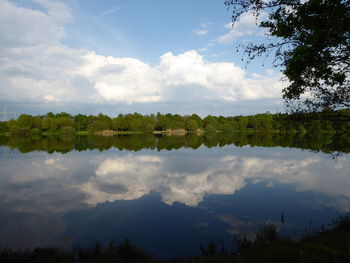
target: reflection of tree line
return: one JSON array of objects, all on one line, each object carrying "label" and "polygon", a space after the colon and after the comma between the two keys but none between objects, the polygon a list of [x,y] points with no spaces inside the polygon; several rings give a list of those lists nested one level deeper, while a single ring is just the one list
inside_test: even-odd
[{"label": "reflection of tree line", "polygon": [[128,135],[108,136],[96,136],[92,135],[84,136],[65,135],[59,136],[0,136],[0,145],[16,149],[23,153],[34,151],[45,151],[49,153],[58,152],[65,153],[73,150],[82,151],[96,149],[102,151],[114,148],[121,150],[125,150],[138,151],[143,149],[162,150],[170,150],[182,148],[189,148],[196,149],[202,145],[208,148],[218,146],[234,145],[239,147],[248,145],[252,146],[271,147],[288,147],[305,149],[329,153],[337,151],[346,153],[350,152],[350,137],[346,134],[322,133],[261,133],[249,134],[236,132],[234,133],[207,133],[200,136],[193,134],[188,134],[184,136],[170,136],[154,135],[150,133]]}]

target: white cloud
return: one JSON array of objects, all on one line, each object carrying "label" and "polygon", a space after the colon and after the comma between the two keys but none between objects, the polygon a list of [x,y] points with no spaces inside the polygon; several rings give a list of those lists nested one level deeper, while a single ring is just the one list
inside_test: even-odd
[{"label": "white cloud", "polygon": [[0,53],[0,70],[1,74],[0,83],[2,84],[0,90],[0,95],[2,99],[10,102],[14,101],[28,103],[37,102],[41,103],[64,102],[77,102],[83,97],[87,98],[92,95],[86,80],[82,80],[80,76],[75,73],[76,69],[81,66],[84,61],[82,57],[87,52],[83,50],[73,49],[61,44],[61,40],[66,34],[64,25],[71,20],[72,16],[68,7],[58,2],[43,0],[34,1],[43,7],[46,11],[23,8],[5,0],[0,2],[0,46],[2,46]]},{"label": "white cloud", "polygon": [[214,99],[224,101],[231,101],[267,98],[275,98],[280,96],[281,89],[281,85],[277,76],[257,80],[246,78],[244,70],[236,66],[232,63],[213,63],[205,61],[201,55],[193,50],[178,55],[174,55],[170,52],[161,56],[159,65],[153,67],[137,59],[108,57],[97,55],[93,52],[85,56],[85,65],[80,68],[80,73],[91,81],[98,92],[105,100],[109,101],[126,102],[130,103],[135,102],[183,101],[193,101],[210,99]]},{"label": "white cloud", "polygon": [[208,27],[212,24],[209,22],[204,22],[200,24],[199,28],[198,28],[192,31],[196,34],[196,35],[201,36],[207,35],[209,31],[208,32]]},{"label": "white cloud", "polygon": [[40,5],[45,8],[48,12],[48,14],[54,21],[61,22],[69,22],[73,19],[70,8],[66,5],[60,2],[53,0],[31,0],[34,2]]},{"label": "white cloud", "polygon": [[99,18],[107,16],[117,12],[122,8],[119,6],[115,6],[114,8],[108,9],[98,14],[95,18]]},{"label": "white cloud", "polygon": [[125,102],[129,103],[136,102],[154,102],[160,100],[160,82],[156,70],[152,68],[147,64],[137,59],[129,58],[118,58],[101,56],[92,52],[85,56],[84,57],[86,63],[81,67],[80,72],[83,76],[88,78],[94,85],[94,87],[102,97],[108,101]]},{"label": "white cloud", "polygon": [[[23,8],[13,3],[6,0],[0,1],[0,46],[3,47],[19,47],[17,46],[27,47],[32,45],[57,43],[65,34],[64,24],[66,21],[69,14],[67,10],[63,11],[58,8],[49,9],[49,13],[45,13],[41,11]],[[48,1],[36,0],[40,2],[44,3]]]},{"label": "white cloud", "polygon": [[[65,26],[73,18],[69,8],[60,2],[44,0],[34,0],[44,9],[30,9],[21,7],[9,1],[0,1],[0,44],[2,48],[0,52],[0,98],[8,102],[45,104],[49,106],[70,103],[110,104],[121,103],[161,103],[165,102],[186,104],[196,102],[201,104],[205,101],[229,102],[243,100],[251,100],[271,98],[280,98],[281,88],[279,76],[273,75],[257,79],[247,77],[244,70],[233,63],[214,63],[207,61],[196,51],[192,50],[176,55],[170,52],[161,55],[159,64],[152,66],[136,58],[103,56],[91,51],[71,48],[61,43],[66,35]],[[201,28],[205,31],[209,24],[202,24]]]},{"label": "white cloud", "polygon": [[193,32],[199,36],[202,36],[208,34],[208,31],[203,29],[199,29],[201,30],[194,30]]},{"label": "white cloud", "polygon": [[[248,12],[241,15],[240,19],[234,23],[232,27],[232,22],[225,25],[224,27],[231,30],[229,32],[219,37],[218,40],[219,43],[226,43],[224,44],[232,43],[234,40],[243,36],[248,36],[260,34],[259,32],[260,32],[257,26],[257,22],[256,18],[253,13]],[[265,16],[264,12],[259,18],[260,19]]]}]

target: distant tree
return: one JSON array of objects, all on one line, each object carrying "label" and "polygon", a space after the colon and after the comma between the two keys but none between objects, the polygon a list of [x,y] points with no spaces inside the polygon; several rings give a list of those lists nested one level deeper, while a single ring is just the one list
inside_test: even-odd
[{"label": "distant tree", "polygon": [[0,122],[0,133],[5,133],[9,131],[8,126],[7,127],[6,122]]},{"label": "distant tree", "polygon": [[196,121],[199,128],[202,128],[203,126],[203,121],[200,116],[199,116],[196,114],[192,114],[192,115],[188,117],[188,119],[192,119]]},{"label": "distant tree", "polygon": [[33,118],[31,115],[25,114],[21,114],[17,120],[18,125],[23,128],[24,127],[32,128],[30,127],[32,127],[34,123]]},{"label": "distant tree", "polygon": [[185,119],[181,116],[177,114],[173,115],[168,113],[168,114],[165,115],[166,119],[166,129],[185,129]]},{"label": "distant tree", "polygon": [[186,121],[185,129],[188,131],[196,131],[198,129],[198,125],[196,121],[193,119],[188,119],[190,120]]},{"label": "distant tree", "polygon": [[[62,112],[57,114],[56,113],[55,118],[68,118],[72,119],[72,115],[69,115],[71,114],[64,112]],[[49,116],[49,113],[48,114]]]},{"label": "distant tree", "polygon": [[283,89],[283,96],[290,110],[298,110],[302,109],[317,110],[328,108],[337,109],[350,107],[350,0],[311,0],[307,1],[299,0],[228,0],[224,3],[233,9],[233,24],[242,14],[250,12],[258,19],[260,14],[267,14],[266,18],[260,18],[259,26],[265,29],[268,36],[268,42],[260,44],[252,43],[244,48],[249,61],[260,55],[275,53],[275,66],[282,67],[282,71],[289,81],[289,85]]},{"label": "distant tree", "polygon": [[14,126],[10,126],[9,129],[9,133],[12,135],[19,135],[21,130],[21,128],[17,125],[12,125]]},{"label": "distant tree", "polygon": [[58,128],[58,123],[57,119],[53,118],[50,118],[49,122],[50,124],[50,128],[48,129],[52,132],[56,131]]},{"label": "distant tree", "polygon": [[64,127],[73,127],[74,123],[73,119],[71,118],[73,117],[59,117],[55,119],[55,120],[57,124],[59,130],[60,128],[60,130]]},{"label": "distant tree", "polygon": [[53,118],[56,116],[51,112],[48,112],[46,115],[46,117]]},{"label": "distant tree", "polygon": [[5,123],[9,129],[14,126],[19,126],[17,120],[11,119],[5,122]]},{"label": "distant tree", "polygon": [[225,123],[222,127],[222,131],[225,133],[231,133],[235,130],[234,129],[233,125],[229,123]]},{"label": "distant tree", "polygon": [[112,119],[107,115],[105,115],[101,113],[99,115],[98,113],[97,119],[106,123],[108,123],[108,127],[109,125],[108,129],[113,129],[114,123]]},{"label": "distant tree", "polygon": [[207,130],[208,125],[212,126],[213,128],[214,126],[215,131],[220,129],[220,125],[215,116],[207,115],[209,116],[206,116],[203,120],[203,124],[206,130]]},{"label": "distant tree", "polygon": [[79,114],[74,117],[74,126],[77,131],[82,131],[87,130],[87,125],[89,124],[87,115]]},{"label": "distant tree", "polygon": [[145,121],[144,124],[142,131],[145,132],[153,132],[155,128],[155,124],[153,122],[149,122]]},{"label": "distant tree", "polygon": [[158,130],[162,131],[166,129],[167,124],[167,120],[166,116],[163,115],[158,112],[156,118],[156,130]]},{"label": "distant tree", "polygon": [[236,127],[240,130],[246,129],[248,126],[249,121],[249,117],[245,116],[236,116],[237,117],[234,117],[235,122],[236,120]]},{"label": "distant tree", "polygon": [[88,125],[88,131],[94,132],[97,131],[107,130],[109,129],[109,125],[108,122],[99,120],[95,120],[94,122]]}]

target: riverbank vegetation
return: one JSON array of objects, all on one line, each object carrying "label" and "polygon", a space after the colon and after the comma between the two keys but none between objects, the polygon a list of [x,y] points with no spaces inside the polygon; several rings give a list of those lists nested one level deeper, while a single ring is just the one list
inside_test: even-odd
[{"label": "riverbank vegetation", "polygon": [[326,111],[314,113],[282,114],[274,114],[268,113],[245,116],[226,117],[222,116],[207,116],[203,118],[195,114],[183,116],[176,114],[159,114],[142,115],[137,113],[131,114],[120,114],[115,117],[110,117],[101,113],[97,116],[80,114],[76,115],[72,115],[63,112],[58,114],[48,113],[44,115],[33,116],[26,114],[20,115],[18,119],[0,122],[0,134],[28,136],[26,135],[60,135],[75,134],[79,135],[98,134],[107,136],[119,134],[151,133],[173,135],[184,135],[188,133],[194,133],[199,134],[221,132],[229,133],[234,132],[256,133],[261,131],[268,132],[291,133],[304,133],[308,132],[317,133],[321,132],[330,133],[350,133],[350,110],[331,111]]},{"label": "riverbank vegetation", "polygon": [[302,262],[314,263],[350,262],[350,215],[344,215],[333,221],[330,229],[323,229],[311,235],[302,238],[298,240],[294,240],[280,235],[275,224],[268,223],[250,234],[246,233],[238,237],[234,243],[233,247],[227,247],[223,244],[220,245],[213,241],[206,246],[199,246],[200,255],[181,259],[165,260],[160,260],[145,252],[134,247],[127,239],[122,244],[115,244],[112,241],[109,246],[103,249],[99,243],[89,249],[83,249],[76,247],[69,250],[64,250],[57,248],[38,248],[30,251],[26,250],[20,251],[2,247],[0,249],[0,261],[5,263],[20,262],[92,262],[184,262],[239,262],[243,263],[248,262],[259,262],[263,263],[280,262]]}]

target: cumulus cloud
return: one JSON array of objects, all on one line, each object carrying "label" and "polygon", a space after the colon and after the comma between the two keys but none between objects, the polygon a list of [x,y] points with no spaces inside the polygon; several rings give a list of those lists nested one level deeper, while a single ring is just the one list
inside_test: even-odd
[{"label": "cumulus cloud", "polygon": [[1,82],[0,95],[3,101],[14,102],[31,103],[36,102],[43,103],[47,102],[51,103],[57,101],[67,102],[72,101],[78,101],[82,95],[88,97],[92,92],[85,86],[79,85],[79,82],[86,84],[75,71],[84,61],[82,57],[87,51],[69,48],[61,43],[62,39],[66,36],[65,26],[72,18],[69,8],[61,3],[52,1],[42,0],[34,1],[41,6],[44,10],[24,8],[17,5],[9,1],[5,0],[0,2],[0,46],[2,46],[0,53],[0,84]]},{"label": "cumulus cloud", "polygon": [[85,56],[84,55],[85,63],[80,69],[81,75],[87,77],[94,85],[94,87],[103,98],[108,101],[127,102],[148,102],[171,101],[192,101],[214,99],[224,101],[232,101],[280,97],[281,87],[278,76],[256,79],[250,79],[245,76],[244,70],[232,63],[214,63],[205,61],[203,57],[195,51],[191,50],[178,55],[175,55],[169,52],[161,56],[159,65],[153,67],[137,59],[125,58],[117,58],[98,55],[92,52]]},{"label": "cumulus cloud", "polygon": [[108,101],[114,101],[131,103],[134,102],[154,102],[160,100],[160,82],[156,71],[147,64],[137,59],[129,58],[122,58],[108,57],[97,55],[93,52],[92,52],[83,57],[86,61],[80,70],[82,76],[87,77],[94,85],[94,87],[101,96]]},{"label": "cumulus cloud", "polygon": [[65,5],[44,0],[36,0],[37,3],[44,5],[48,12],[46,13],[42,11],[29,9],[21,7],[9,1],[5,0],[0,2],[0,46],[5,47],[17,47],[19,46],[24,47],[41,44],[51,44],[56,43],[65,36],[65,31],[64,24],[69,20],[70,16],[69,10]]},{"label": "cumulus cloud", "polygon": [[[70,8],[60,2],[44,0],[32,0],[41,7],[37,9],[24,8],[8,0],[0,1],[0,44],[2,48],[0,52],[0,95],[3,101],[9,102],[46,104],[51,106],[55,104],[80,103],[105,103],[109,104],[122,103],[127,104],[140,103],[144,104],[157,103],[180,103],[184,105],[190,102],[204,103],[204,101],[229,102],[241,100],[250,100],[274,98],[280,98],[281,84],[277,75],[256,79],[248,77],[243,69],[232,63],[214,63],[207,61],[196,51],[192,50],[178,54],[168,52],[161,56],[158,65],[151,65],[136,58],[103,56],[91,51],[71,48],[61,43],[67,35],[65,27],[73,18]],[[208,24],[202,24],[200,30],[206,30]]]}]

